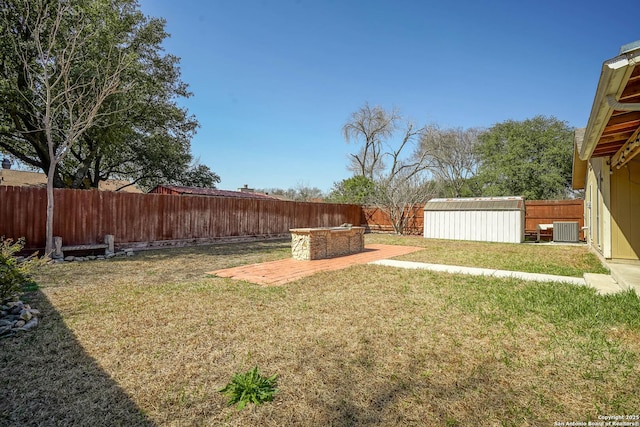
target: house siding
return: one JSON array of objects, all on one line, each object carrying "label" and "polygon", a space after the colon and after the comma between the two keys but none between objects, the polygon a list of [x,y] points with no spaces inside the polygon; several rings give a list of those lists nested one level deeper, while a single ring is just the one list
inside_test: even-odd
[{"label": "house siding", "polygon": [[609,216],[610,197],[609,194],[609,169],[607,165],[608,158],[593,158],[589,161],[589,165],[585,189],[585,221],[588,227],[587,240],[590,246],[599,252],[606,258],[611,258],[611,232],[607,225],[610,223]]},{"label": "house siding", "polygon": [[587,242],[605,258],[610,259],[640,260],[640,229],[634,219],[640,211],[640,159],[633,159],[627,166],[620,169],[611,170],[608,165],[608,156],[590,159],[585,188],[585,206],[584,210]]},{"label": "house siding", "polygon": [[611,178],[612,254],[612,258],[636,260],[640,259],[640,228],[637,223],[637,216],[640,211],[640,159],[635,158],[619,170],[614,170]]}]

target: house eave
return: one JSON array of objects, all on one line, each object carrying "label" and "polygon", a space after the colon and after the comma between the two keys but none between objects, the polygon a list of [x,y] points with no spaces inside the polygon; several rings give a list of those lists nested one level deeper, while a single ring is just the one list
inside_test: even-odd
[{"label": "house eave", "polygon": [[614,109],[610,100],[613,99],[618,100],[636,64],[640,63],[640,48],[636,48],[635,50],[629,51],[604,62],[598,84],[585,134],[583,143],[578,153],[580,159],[584,161],[588,160],[592,155],[605,128],[614,111]]}]

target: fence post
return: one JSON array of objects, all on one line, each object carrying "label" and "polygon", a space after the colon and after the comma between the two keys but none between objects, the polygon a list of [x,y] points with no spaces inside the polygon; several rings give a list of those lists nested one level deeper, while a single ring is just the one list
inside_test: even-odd
[{"label": "fence post", "polygon": [[54,252],[52,257],[55,259],[60,259],[64,258],[64,255],[62,249],[62,237],[58,236],[53,237],[54,243]]},{"label": "fence post", "polygon": [[108,246],[105,251],[105,255],[115,254],[114,247],[114,236],[109,234],[106,234],[104,240],[105,244],[109,245]]}]

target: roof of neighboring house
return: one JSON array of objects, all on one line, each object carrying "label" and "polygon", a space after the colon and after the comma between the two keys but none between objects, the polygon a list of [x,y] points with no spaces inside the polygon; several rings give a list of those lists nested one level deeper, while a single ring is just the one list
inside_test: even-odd
[{"label": "roof of neighboring house", "polygon": [[[0,185],[13,186],[35,186],[39,187],[46,186],[47,178],[45,173],[6,169],[0,169]],[[129,181],[123,180],[114,180],[100,181],[98,189],[102,191],[115,191],[129,183]],[[135,185],[130,185],[118,191],[134,193],[142,193],[141,189]]]},{"label": "roof of neighboring house", "polygon": [[524,197],[487,197],[485,198],[438,198],[432,199],[425,204],[424,211],[501,211],[524,210]]},{"label": "roof of neighboring house", "polygon": [[572,188],[577,190],[584,188],[584,182],[587,170],[587,161],[580,159],[579,154],[583,144],[586,128],[575,129],[574,136],[574,149],[572,171]]},{"label": "roof of neighboring house", "polygon": [[277,200],[278,198],[262,193],[258,193],[226,190],[222,190],[211,188],[205,188],[170,185],[159,185],[150,191],[150,193],[160,193],[162,189],[166,189],[172,192],[180,194],[199,195],[217,197],[253,198]]},{"label": "roof of neighboring house", "polygon": [[15,186],[41,186],[46,185],[47,181],[46,175],[42,173],[7,169],[0,169],[0,185]]}]

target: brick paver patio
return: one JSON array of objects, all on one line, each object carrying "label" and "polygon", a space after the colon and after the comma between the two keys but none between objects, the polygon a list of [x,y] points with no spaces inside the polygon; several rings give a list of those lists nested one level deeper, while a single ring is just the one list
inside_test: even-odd
[{"label": "brick paver patio", "polygon": [[407,246],[372,244],[365,247],[363,252],[355,254],[327,259],[306,261],[289,258],[281,260],[217,270],[206,273],[212,275],[246,281],[262,285],[281,285],[321,271],[339,270],[357,264],[363,264],[373,261],[395,257],[424,249],[419,247]]}]

